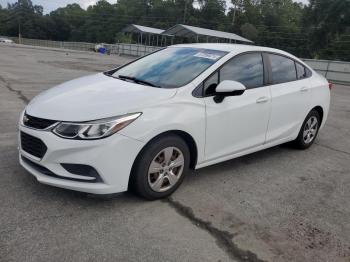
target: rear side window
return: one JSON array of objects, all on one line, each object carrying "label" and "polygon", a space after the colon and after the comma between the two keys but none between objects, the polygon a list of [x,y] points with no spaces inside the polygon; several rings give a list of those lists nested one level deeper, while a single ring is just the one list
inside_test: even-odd
[{"label": "rear side window", "polygon": [[296,65],[297,75],[297,79],[302,79],[306,77],[305,69],[304,66],[300,65],[299,63],[295,63]]},{"label": "rear side window", "polygon": [[296,66],[297,74],[297,79],[300,80],[298,79],[303,79],[308,77],[312,75],[311,74],[310,70],[306,68],[306,67],[302,65],[297,62],[295,62]]},{"label": "rear side window", "polygon": [[222,67],[220,71],[220,82],[224,80],[233,80],[242,83],[247,89],[259,87],[263,86],[264,82],[264,72],[262,56],[260,53],[248,53],[250,54],[245,54],[234,58]]},{"label": "rear side window", "polygon": [[295,81],[296,79],[296,69],[294,61],[290,59],[283,56],[273,54],[269,54],[270,62],[271,62],[272,78],[272,82],[273,84],[277,84],[286,82]]}]

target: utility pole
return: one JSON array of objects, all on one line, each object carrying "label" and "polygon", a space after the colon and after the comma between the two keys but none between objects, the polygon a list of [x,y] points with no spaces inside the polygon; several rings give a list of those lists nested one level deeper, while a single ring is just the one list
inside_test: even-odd
[{"label": "utility pole", "polygon": [[21,40],[21,23],[19,18],[18,23],[18,42],[20,45],[22,41]]},{"label": "utility pole", "polygon": [[239,8],[241,3],[241,0],[232,0],[233,6],[233,11],[232,22],[232,26],[234,25],[236,16],[237,8]]},{"label": "utility pole", "polygon": [[187,0],[184,0],[184,14],[183,19],[183,23],[184,25],[186,21],[187,7]]}]

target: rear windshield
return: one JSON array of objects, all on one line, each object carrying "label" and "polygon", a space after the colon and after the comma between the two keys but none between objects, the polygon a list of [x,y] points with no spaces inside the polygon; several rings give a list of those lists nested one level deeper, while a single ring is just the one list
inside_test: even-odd
[{"label": "rear windshield", "polygon": [[225,55],[228,53],[223,51],[195,48],[171,47],[159,51],[135,61],[121,68],[113,73],[112,76],[127,81],[133,81],[142,84],[164,88],[175,88],[183,86],[190,82]]}]

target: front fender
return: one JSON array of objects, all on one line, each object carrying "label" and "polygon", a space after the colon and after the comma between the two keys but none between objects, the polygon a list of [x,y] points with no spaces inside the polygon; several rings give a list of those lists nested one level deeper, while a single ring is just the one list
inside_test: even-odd
[{"label": "front fender", "polygon": [[155,137],[165,132],[177,130],[187,133],[193,138],[197,146],[198,154],[197,163],[204,161],[205,139],[205,103],[200,99],[194,98],[190,98],[191,101],[172,102],[169,99],[168,101],[156,106],[144,109],[141,116],[127,127],[120,131],[121,134],[140,141],[147,143]]}]

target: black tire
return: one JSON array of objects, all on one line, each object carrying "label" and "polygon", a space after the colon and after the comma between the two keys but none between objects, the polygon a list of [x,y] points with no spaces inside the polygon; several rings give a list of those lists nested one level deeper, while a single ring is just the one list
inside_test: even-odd
[{"label": "black tire", "polygon": [[[190,163],[190,151],[188,146],[184,140],[180,137],[175,135],[169,135],[157,138],[149,143],[140,153],[135,161],[132,172],[131,177],[130,185],[133,190],[140,196],[149,200],[154,200],[164,198],[172,194],[180,185],[188,172]],[[163,192],[158,192],[153,190],[149,182],[149,169],[152,162],[163,150],[170,147],[174,147],[180,150],[183,156],[184,161],[182,172],[177,181],[172,187],[167,190]]]},{"label": "black tire", "polygon": [[[297,138],[293,142],[293,144],[296,148],[301,149],[306,149],[310,147],[314,142],[318,134],[319,129],[321,124],[321,119],[319,114],[318,111],[314,110],[312,110],[307,116],[304,121],[300,130]],[[312,118],[316,118],[317,120],[317,127],[315,135],[314,135],[312,140],[310,142],[306,142],[304,138],[304,133],[305,129],[308,124],[308,121]]]}]

